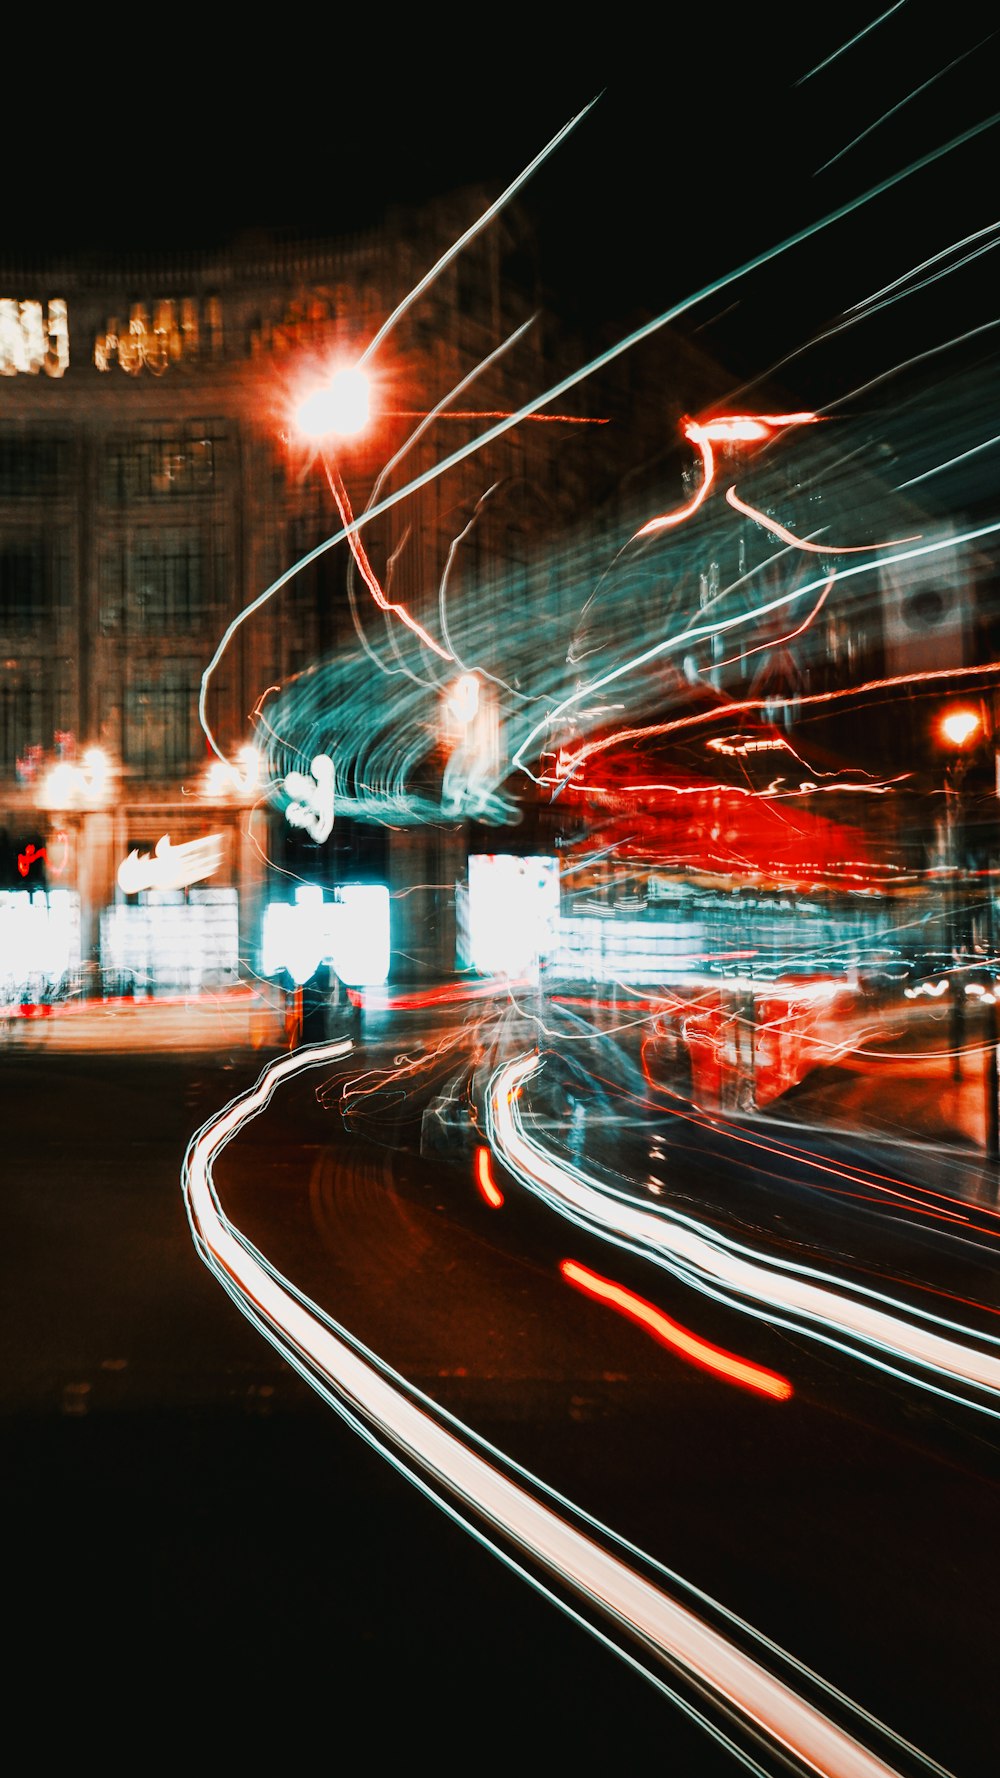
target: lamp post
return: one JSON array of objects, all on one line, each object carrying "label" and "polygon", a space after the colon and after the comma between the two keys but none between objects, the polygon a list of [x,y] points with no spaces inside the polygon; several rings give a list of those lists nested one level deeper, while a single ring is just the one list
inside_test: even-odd
[{"label": "lamp post", "polygon": [[[970,951],[967,909],[962,900],[961,874],[965,856],[965,813],[964,784],[970,757],[985,728],[981,714],[973,708],[962,706],[947,711],[940,722],[940,737],[951,752],[944,777],[946,856],[948,869],[949,921],[949,943],[956,965],[962,952]],[[986,1153],[991,1160],[1000,1160],[1000,1070],[998,1066],[998,1035],[995,987],[986,982],[981,995],[985,1020],[985,1065],[984,1072]],[[966,982],[956,973],[953,978],[951,1020],[952,1073],[955,1080],[961,1079],[966,991]],[[987,896],[987,952],[993,956],[991,891]]]}]

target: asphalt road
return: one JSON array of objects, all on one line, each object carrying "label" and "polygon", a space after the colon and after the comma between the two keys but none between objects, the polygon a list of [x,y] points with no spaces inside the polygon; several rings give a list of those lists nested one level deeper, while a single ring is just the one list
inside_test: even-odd
[{"label": "asphalt road", "polygon": [[[8,1365],[3,1387],[19,1681],[37,1713],[75,1735],[80,1721],[130,1725],[129,1734],[203,1738],[201,1698],[220,1747],[300,1749],[350,1731],[356,1767],[431,1753],[446,1770],[464,1770],[480,1747],[501,1760],[659,1762],[696,1778],[736,1767],[670,1703],[458,1528],[349,1430],[241,1316],[199,1262],[183,1210],[179,1173],[190,1132],[257,1076],[260,1056],[223,1065],[210,1056],[92,1057],[39,1054],[4,1060]],[[995,1446],[959,1416],[906,1400],[794,1342],[779,1341],[796,1400],[777,1410],[707,1381],[639,1332],[564,1288],[556,1268],[567,1237],[513,1193],[499,1218],[476,1195],[466,1154],[416,1157],[417,1118],[387,1118],[378,1102],[345,1134],[330,1093],[289,1091],[224,1154],[216,1176],[225,1210],[283,1272],[461,1419],[798,1654],[963,1778],[993,1771],[992,1635],[998,1494]]]},{"label": "asphalt road", "polygon": [[183,1207],[179,1176],[188,1137],[205,1116],[257,1077],[260,1056],[224,1068],[205,1056],[80,1056],[44,1052],[3,1058],[4,1368],[0,1381],[7,1539],[8,1696],[38,1759],[98,1759],[112,1770],[159,1769],[164,1760],[330,1760],[350,1770],[406,1769],[433,1757],[438,1770],[465,1771],[480,1759],[643,1762],[667,1740],[684,1772],[713,1775],[733,1768],[681,1715],[664,1717],[664,1699],[458,1528],[349,1430],[240,1315],[197,1258]]}]

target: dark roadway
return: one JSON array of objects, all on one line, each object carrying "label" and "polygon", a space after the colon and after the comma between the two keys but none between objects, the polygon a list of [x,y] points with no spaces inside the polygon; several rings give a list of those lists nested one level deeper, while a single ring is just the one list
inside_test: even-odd
[{"label": "dark roadway", "polygon": [[[495,1760],[638,1763],[654,1757],[682,1775],[732,1772],[736,1765],[663,1698],[453,1524],[349,1430],[240,1315],[197,1259],[179,1189],[184,1146],[196,1125],[257,1076],[261,1058],[89,1057],[42,1053],[4,1057],[7,1369],[3,1385],[17,1688],[36,1714],[76,1739],[79,1729],[236,1748],[341,1751],[344,1733],[373,1741],[351,1769],[430,1753],[445,1770],[466,1769],[479,1745]],[[427,1162],[396,1148],[387,1127],[348,1137],[312,1083],[290,1089],[222,1157],[215,1174],[225,1209],[287,1276],[463,1420],[789,1648],[962,1778],[993,1771],[992,1629],[997,1576],[997,1465],[992,1423],[895,1392],[788,1337],[763,1334],[753,1355],[795,1377],[793,1403],[760,1403],[690,1369],[635,1329],[568,1291],[555,1270],[568,1240],[514,1194],[499,1215],[478,1201],[464,1156]],[[580,1238],[573,1255],[608,1269]],[[746,1325],[721,1343],[747,1349]]]},{"label": "dark roadway", "polygon": [[27,1735],[47,1756],[98,1757],[113,1769],[156,1769],[165,1757],[319,1759],[366,1771],[430,1756],[446,1772],[483,1760],[636,1760],[669,1746],[685,1773],[731,1772],[732,1764],[651,1688],[471,1539],[352,1434],[240,1315],[195,1255],[179,1182],[187,1138],[207,1114],[257,1077],[260,1057],[226,1068],[202,1057],[3,1056],[5,1353],[2,1394],[6,1520],[7,1689]]}]

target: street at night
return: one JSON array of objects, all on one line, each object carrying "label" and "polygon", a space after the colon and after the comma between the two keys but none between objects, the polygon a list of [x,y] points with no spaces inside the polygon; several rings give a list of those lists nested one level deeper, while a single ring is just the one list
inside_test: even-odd
[{"label": "street at night", "polygon": [[375,48],[353,27],[303,45],[274,26],[259,80],[228,24],[150,91],[79,59],[73,103],[44,117],[46,179],[10,179],[0,257],[0,1098],[7,1361],[2,1379],[11,1687],[35,1757],[128,1769],[334,1760],[351,1771],[665,1769],[681,1778],[993,1778],[1000,1761],[993,1630],[1000,1574],[1000,511],[994,187],[998,34],[901,5],[666,19],[539,53],[509,20],[474,54],[414,21]]}]

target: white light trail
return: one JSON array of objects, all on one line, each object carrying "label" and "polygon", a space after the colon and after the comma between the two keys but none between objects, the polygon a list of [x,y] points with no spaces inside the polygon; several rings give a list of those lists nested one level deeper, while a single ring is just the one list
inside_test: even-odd
[{"label": "white light trail", "polygon": [[[349,1041],[301,1050],[266,1067],[255,1087],[229,1104],[191,1139],[184,1166],[184,1191],[189,1220],[200,1255],[252,1321],[350,1423],[387,1441],[386,1454],[426,1491],[440,1489],[558,1582],[567,1585],[617,1626],[631,1631],[673,1670],[679,1670],[776,1752],[823,1778],[895,1778],[895,1770],[687,1606],[576,1526],[471,1446],[474,1435],[454,1420],[447,1426],[405,1392],[389,1372],[303,1298],[244,1239],[223,1214],[212,1179],[213,1161],[223,1148],[264,1109],[278,1086],[304,1070],[328,1064],[350,1052]],[[883,1728],[864,1713],[855,1713],[870,1726]],[[781,1653],[760,1637],[760,1646]],[[926,1760],[924,1769],[941,1771]]]},{"label": "white light trail", "polygon": [[[450,470],[627,352],[703,302],[849,216],[1000,122],[1000,111],[974,125],[802,228],[772,247],[761,250],[739,266],[708,283],[648,321],[471,440],[369,507],[346,528],[342,527],[291,566],[241,610],[229,623],[201,677],[198,709],[199,721],[208,743],[218,757],[224,759],[207,718],[207,698],[211,679],[237,629],[297,574],[326,552]],[[631,668],[663,650],[658,648],[628,664]]]},{"label": "white light trail", "polygon": [[[958,1386],[982,1391],[1000,1400],[1000,1342],[982,1334],[980,1348],[969,1343],[967,1328],[903,1305],[887,1295],[858,1285],[852,1297],[837,1276],[758,1254],[694,1219],[658,1207],[649,1210],[552,1153],[526,1132],[520,1109],[520,1090],[541,1065],[536,1052],[502,1065],[491,1081],[488,1104],[488,1136],[506,1167],[534,1193],[570,1219],[647,1255],[693,1286],[738,1308],[773,1319],[776,1311],[788,1318],[784,1323],[937,1393],[950,1393]],[[987,1405],[974,1397],[956,1394],[953,1398],[1000,1418],[1000,1406]],[[913,1372],[895,1369],[902,1361],[918,1368]]]}]

